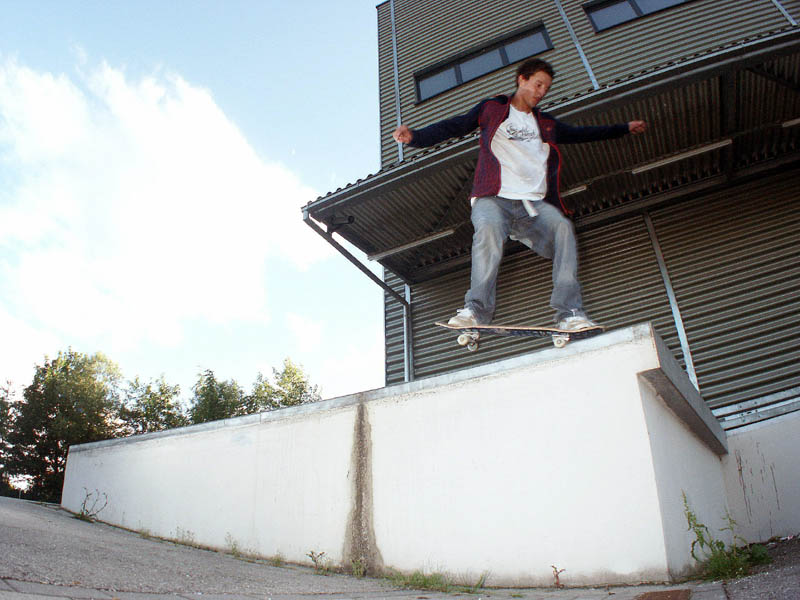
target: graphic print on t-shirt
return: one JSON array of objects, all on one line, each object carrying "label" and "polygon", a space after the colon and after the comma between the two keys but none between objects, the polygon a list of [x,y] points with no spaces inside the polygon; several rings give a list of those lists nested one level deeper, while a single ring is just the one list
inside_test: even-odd
[{"label": "graphic print on t-shirt", "polygon": [[514,123],[508,123],[506,130],[509,140],[514,141],[523,141],[532,140],[538,138],[538,132],[534,129],[526,128],[524,125],[520,126]]},{"label": "graphic print on t-shirt", "polygon": [[542,140],[536,120],[533,114],[520,111],[511,106],[507,119],[500,125],[492,139],[491,150],[501,165],[501,187],[498,195],[509,199],[530,200],[541,200],[547,192],[546,173],[546,166],[551,146]]}]

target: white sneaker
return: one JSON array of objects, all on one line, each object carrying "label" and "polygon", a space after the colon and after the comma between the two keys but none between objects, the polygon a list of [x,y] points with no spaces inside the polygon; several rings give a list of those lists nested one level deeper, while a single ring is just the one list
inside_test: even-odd
[{"label": "white sneaker", "polygon": [[567,331],[578,331],[599,326],[584,315],[573,315],[562,319],[557,323],[556,328]]},{"label": "white sneaker", "polygon": [[473,311],[469,308],[464,308],[457,311],[457,314],[448,321],[448,325],[463,328],[475,326],[479,324]]}]

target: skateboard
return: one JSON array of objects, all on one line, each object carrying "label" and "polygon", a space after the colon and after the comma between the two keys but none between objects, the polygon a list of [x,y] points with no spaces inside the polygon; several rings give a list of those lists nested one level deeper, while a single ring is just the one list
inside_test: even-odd
[{"label": "skateboard", "polygon": [[530,337],[538,338],[551,336],[555,348],[563,348],[570,340],[584,339],[604,332],[604,326],[597,326],[575,331],[570,331],[549,327],[538,327],[490,325],[478,325],[470,327],[463,327],[453,326],[443,322],[435,322],[436,325],[461,332],[457,339],[459,345],[466,346],[468,350],[474,351],[478,349],[481,333],[492,334],[501,336]]}]

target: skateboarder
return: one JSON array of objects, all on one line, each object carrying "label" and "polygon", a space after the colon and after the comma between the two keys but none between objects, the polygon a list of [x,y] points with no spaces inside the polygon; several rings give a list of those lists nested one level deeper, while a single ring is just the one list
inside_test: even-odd
[{"label": "skateboarder", "polygon": [[466,114],[443,120],[415,131],[402,124],[393,133],[394,140],[417,147],[428,147],[450,138],[463,136],[480,127],[480,148],[473,181],[471,218],[474,228],[470,290],[465,295],[465,307],[449,320],[448,325],[464,327],[491,323],[495,310],[496,280],[506,238],[520,241],[540,255],[553,261],[553,288],[550,305],[556,310],[555,320],[558,328],[573,331],[595,326],[584,311],[580,284],[577,278],[577,247],[574,229],[558,191],[560,159],[558,144],[603,140],[644,132],[647,126],[644,121],[596,127],[575,127],[562,122],[536,108],[553,83],[554,71],[550,64],[540,59],[527,59],[516,70],[516,90],[511,97],[501,95],[481,101]]}]

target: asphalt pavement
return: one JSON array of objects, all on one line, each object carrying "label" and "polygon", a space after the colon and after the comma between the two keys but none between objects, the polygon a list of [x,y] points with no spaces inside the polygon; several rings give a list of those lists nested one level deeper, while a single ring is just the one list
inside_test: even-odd
[{"label": "asphalt pavement", "polygon": [[287,564],[275,567],[266,561],[247,560],[228,554],[168,542],[97,522],[92,523],[76,519],[58,506],[0,497],[0,600],[51,600],[55,598],[117,600],[332,600],[355,599],[436,600],[461,597],[466,599],[591,600],[608,597],[617,600],[779,600],[800,599],[800,561],[790,557],[787,564],[743,580],[736,587],[720,582],[691,582],[669,585],[623,586],[592,588],[481,589],[471,593],[460,591],[446,593],[397,588],[386,579],[360,578],[338,574],[321,575],[310,568]]}]

